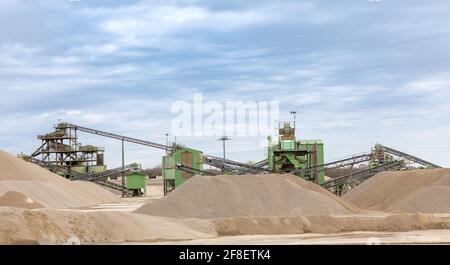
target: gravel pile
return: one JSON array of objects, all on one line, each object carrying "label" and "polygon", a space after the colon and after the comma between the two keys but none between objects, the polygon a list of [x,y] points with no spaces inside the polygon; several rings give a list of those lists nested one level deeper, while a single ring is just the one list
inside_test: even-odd
[{"label": "gravel pile", "polygon": [[102,203],[106,203],[116,201],[118,197],[105,189],[96,184],[84,181],[70,181],[43,168],[37,165],[27,162],[8,153],[0,150],[0,196],[8,192],[13,191],[21,193],[37,201],[45,207],[56,208],[62,208],[79,207]]},{"label": "gravel pile", "polygon": [[429,169],[425,170],[383,172],[378,174],[363,183],[343,196],[344,199],[362,208],[373,210],[392,212],[423,213],[450,213],[450,169]]},{"label": "gravel pile", "polygon": [[291,175],[264,174],[266,175],[244,175],[196,176],[190,179],[163,199],[148,203],[135,211],[138,213],[159,216],[182,218],[190,218],[211,219],[227,217],[263,217],[286,216],[333,215],[346,215],[358,212],[357,208],[316,185]]}]

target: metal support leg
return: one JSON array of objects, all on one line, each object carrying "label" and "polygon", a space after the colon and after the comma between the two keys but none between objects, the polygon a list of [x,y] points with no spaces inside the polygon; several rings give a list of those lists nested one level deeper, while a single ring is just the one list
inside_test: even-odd
[{"label": "metal support leg", "polygon": [[[125,197],[125,183],[124,172],[123,169],[121,173],[122,181],[122,197]],[[122,170],[125,166],[124,155],[124,141],[122,138]]]}]

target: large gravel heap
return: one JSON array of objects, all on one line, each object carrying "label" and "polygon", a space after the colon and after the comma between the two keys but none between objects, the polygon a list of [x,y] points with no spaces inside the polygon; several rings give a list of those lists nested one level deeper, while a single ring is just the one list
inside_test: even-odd
[{"label": "large gravel heap", "polygon": [[[0,196],[4,195],[8,192],[13,191],[21,193],[25,198],[29,197],[38,202],[44,207],[57,208],[79,207],[102,203],[111,202],[117,200],[117,196],[106,190],[96,184],[84,181],[70,181],[43,168],[34,164],[27,162],[8,153],[0,150]],[[22,200],[18,194],[8,194],[4,200],[11,202],[15,197],[18,201]]]},{"label": "large gravel heap", "polygon": [[366,181],[342,197],[352,203],[360,207],[372,210],[386,211],[391,212],[426,213],[450,213],[450,169],[431,169],[427,170],[400,171],[380,173]]},{"label": "large gravel heap", "polygon": [[299,216],[322,215],[346,215],[358,212],[357,208],[335,196],[327,191],[312,183],[303,180],[293,175],[281,175],[271,174],[269,175],[243,175],[197,176],[192,178],[161,200],[148,203],[140,208],[135,212],[150,215],[180,218],[191,218],[210,219],[228,217],[249,217]]}]

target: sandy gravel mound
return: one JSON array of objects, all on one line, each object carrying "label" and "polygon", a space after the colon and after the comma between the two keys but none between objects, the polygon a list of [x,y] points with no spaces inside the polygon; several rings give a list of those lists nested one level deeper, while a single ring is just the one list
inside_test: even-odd
[{"label": "sandy gravel mound", "polygon": [[22,193],[13,191],[9,191],[0,197],[0,206],[6,206],[22,208],[31,209],[43,208],[44,206],[26,195]]},{"label": "sandy gravel mound", "polygon": [[135,212],[149,215],[182,218],[191,218],[212,219],[216,218],[250,216],[254,217],[287,216],[328,215],[346,215],[358,212],[358,209],[316,185],[291,175],[250,175],[240,176],[236,175],[214,176],[195,176],[164,198],[158,201],[148,203],[140,208]]},{"label": "sandy gravel mound", "polygon": [[410,231],[417,230],[450,229],[450,215],[414,214],[328,216],[272,217],[240,217],[216,219],[189,219],[171,218],[121,212],[104,211],[98,212],[92,211],[45,209],[30,210],[10,207],[0,207],[0,244],[102,244],[139,242],[144,243],[164,241],[177,242],[181,240],[214,238],[220,236],[278,234],[325,233],[360,231]]},{"label": "sandy gravel mound", "polygon": [[344,199],[360,207],[373,210],[393,212],[424,213],[450,213],[450,169],[430,169],[428,170],[400,171],[392,172],[382,172],[371,178],[343,196]]},{"label": "sandy gravel mound", "polygon": [[193,219],[189,220],[175,219],[128,213],[107,211],[103,212],[86,212],[72,209],[62,210],[48,208],[35,210],[31,210],[9,207],[0,207],[0,244],[98,244],[128,242],[147,242],[181,240],[201,238],[211,238],[217,236],[213,224],[205,221]]},{"label": "sandy gravel mound", "polygon": [[378,215],[327,216],[312,216],[290,217],[268,217],[264,218],[260,217],[244,217],[209,220],[214,223],[217,234],[221,236],[248,235],[279,234],[325,233],[351,232],[354,231],[384,231],[394,232],[422,230],[450,229],[450,215],[421,214],[417,213],[413,214],[399,213],[398,214]]},{"label": "sandy gravel mound", "polygon": [[71,181],[63,178],[41,167],[31,163],[26,162],[1,150],[0,151],[0,196],[10,191],[16,191],[27,195],[40,203],[45,207],[60,208],[79,207],[108,202],[116,201],[118,197],[105,189],[93,183],[82,181]]}]

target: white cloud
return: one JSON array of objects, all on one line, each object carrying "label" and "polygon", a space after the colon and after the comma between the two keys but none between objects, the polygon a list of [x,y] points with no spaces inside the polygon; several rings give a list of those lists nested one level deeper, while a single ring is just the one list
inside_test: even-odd
[{"label": "white cloud", "polygon": [[95,123],[104,122],[111,118],[112,117],[108,117],[108,115],[100,114],[87,114],[83,116],[82,119],[89,123]]},{"label": "white cloud", "polygon": [[[48,91],[59,92],[77,89],[83,89],[90,85],[113,84],[128,78],[136,79],[132,75],[139,69],[133,64],[109,64],[101,66],[91,66],[92,57],[111,52],[116,48],[108,45],[98,47],[98,49],[85,49],[83,54],[79,49],[77,54],[73,51],[69,51],[69,55],[49,55],[43,50],[38,48],[30,47],[20,43],[7,43],[0,46],[0,80],[0,88],[4,91],[39,91],[43,92]],[[154,64],[149,64],[146,69],[152,69],[150,76],[161,75],[167,74],[171,69],[163,67],[159,67]]]},{"label": "white cloud", "polygon": [[[438,76],[436,77],[426,78],[426,79],[414,81],[407,84],[402,89],[408,91],[406,92],[420,93],[424,93],[443,92],[450,91],[450,78],[447,78],[442,76]],[[446,73],[445,76],[448,76],[448,73]]]},{"label": "white cloud", "polygon": [[69,116],[77,116],[81,114],[83,112],[80,110],[70,110],[66,112],[66,115]]},{"label": "white cloud", "polygon": [[268,14],[263,14],[252,11],[237,11],[215,12],[199,7],[185,7],[164,6],[160,7],[148,7],[139,12],[124,14],[118,17],[110,18],[100,24],[100,28],[105,31],[116,35],[120,37],[121,42],[129,43],[133,43],[143,38],[156,37],[177,33],[181,30],[199,29],[224,30],[229,30],[236,29],[255,24],[259,22],[263,22]]},{"label": "white cloud", "polygon": [[10,9],[14,9],[23,8],[27,5],[22,2],[23,1],[13,0],[4,0],[0,1],[0,9],[6,10]]},{"label": "white cloud", "polygon": [[[350,6],[328,1],[283,1],[275,4],[265,1],[223,3],[195,1],[140,1],[135,4],[114,3],[109,7],[99,7],[95,2],[71,4],[61,0],[37,1],[0,1],[0,33],[0,73],[0,110],[5,119],[0,121],[1,143],[12,150],[29,151],[37,133],[51,130],[51,125],[60,118],[97,128],[162,142],[170,120],[169,108],[172,100],[189,98],[194,91],[203,91],[206,97],[219,100],[280,99],[284,119],[290,119],[288,110],[297,109],[299,113],[298,123],[301,138],[324,138],[328,157],[337,157],[355,151],[354,144],[366,151],[375,140],[407,146],[423,141],[446,141],[450,112],[449,99],[448,57],[444,51],[448,43],[444,26],[448,24],[448,4],[427,8],[425,17],[419,9],[411,10],[412,3],[396,12],[389,12],[400,6],[386,1],[385,6],[391,10],[370,6],[364,1]],[[236,158],[247,160],[263,154],[257,143],[250,143],[244,139],[233,139],[234,151],[250,151],[244,155],[236,154]],[[189,139],[180,139],[190,146],[211,152],[217,151],[215,139]],[[148,155],[144,152],[129,152],[130,159],[158,162],[161,157]],[[106,143],[109,160],[116,155],[108,141],[93,139],[92,143]],[[430,155],[443,160],[449,156],[443,151]],[[27,124],[27,130],[22,130],[23,124]]]},{"label": "white cloud", "polygon": [[28,47],[21,43],[4,43],[0,45],[0,65],[4,67],[8,67],[21,66],[29,65],[34,63],[33,60],[37,55],[40,49],[33,47]]},{"label": "white cloud", "polygon": [[92,45],[94,44],[84,45],[79,47],[75,47],[71,49],[68,53],[71,54],[86,55],[89,57],[95,57],[107,55],[114,53],[119,50],[118,46],[112,43],[105,43],[107,44]]}]

